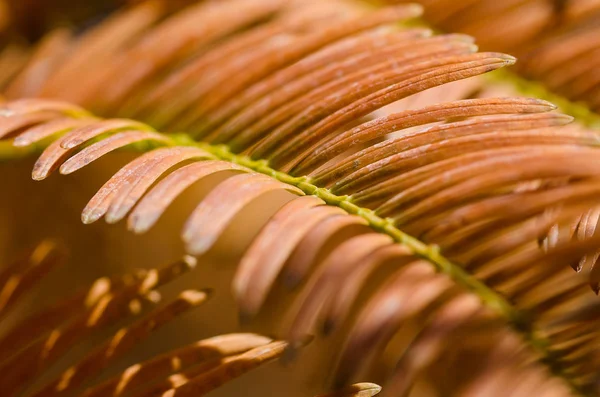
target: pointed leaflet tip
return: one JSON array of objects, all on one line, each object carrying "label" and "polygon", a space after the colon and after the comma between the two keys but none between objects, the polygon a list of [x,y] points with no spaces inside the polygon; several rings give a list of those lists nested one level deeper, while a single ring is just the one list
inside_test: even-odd
[{"label": "pointed leaflet tip", "polygon": [[422,5],[414,3],[412,3],[406,5],[407,9],[407,14],[409,14],[408,18],[413,18],[422,16],[424,12],[424,9]]},{"label": "pointed leaflet tip", "polygon": [[118,214],[116,215],[109,213],[105,216],[105,222],[108,224],[115,224],[119,222],[123,217]]},{"label": "pointed leaflet tip", "polygon": [[144,297],[147,301],[154,303],[158,303],[162,300],[162,296],[159,292],[155,290],[152,290],[148,292]]},{"label": "pointed leaflet tip", "polygon": [[194,269],[197,265],[197,259],[194,257],[190,255],[184,255],[182,259],[188,267],[190,269]]},{"label": "pointed leaflet tip", "polygon": [[212,246],[216,240],[216,238],[207,237],[200,239],[192,239],[192,237],[187,235],[183,235],[183,238],[186,243],[186,251],[190,254],[195,256],[199,256],[205,254]]},{"label": "pointed leaflet tip", "polygon": [[[531,97],[527,97],[525,98],[518,98],[528,105],[535,105],[536,107],[534,112],[537,113],[546,112],[558,109],[557,105],[554,104],[546,100]],[[539,107],[543,108],[541,109],[537,108]]]},{"label": "pointed leaflet tip", "polygon": [[74,167],[72,163],[71,164],[67,163],[65,163],[61,165],[59,169],[59,173],[62,175],[68,175],[74,172],[80,168],[78,168]]},{"label": "pointed leaflet tip", "polygon": [[35,172],[35,169],[33,173],[32,171],[32,180],[39,181],[41,181],[45,179],[45,175],[41,174],[43,173]]},{"label": "pointed leaflet tip", "polygon": [[476,44],[473,43],[468,46],[468,49],[471,53],[475,53],[479,51],[479,46]]},{"label": "pointed leaflet tip", "polygon": [[464,43],[476,44],[476,41],[474,37],[466,34],[454,34],[454,35],[458,40],[459,41],[466,42]]},{"label": "pointed leaflet tip", "polygon": [[358,383],[330,393],[318,396],[316,397],[372,397],[378,395],[382,391],[382,387],[376,384],[372,383]]},{"label": "pointed leaflet tip", "polygon": [[503,59],[506,65],[513,65],[517,62],[517,58],[511,55],[506,54],[502,54],[501,59]]},{"label": "pointed leaflet tip", "polygon": [[213,294],[213,289],[208,289],[198,290],[188,289],[190,290],[185,290],[180,293],[179,296],[182,299],[193,305],[197,305],[202,303],[211,298]]},{"label": "pointed leaflet tip", "polygon": [[81,219],[82,223],[86,224],[90,224],[95,222],[102,217],[103,214],[96,211],[92,211],[86,212],[85,209],[81,216]]},{"label": "pointed leaflet tip", "polygon": [[551,110],[555,110],[558,109],[558,106],[551,102],[541,99],[536,99],[539,104],[547,107]]},{"label": "pointed leaflet tip", "polygon": [[18,136],[16,137],[15,137],[12,144],[16,147],[23,147],[28,146],[32,144],[29,140],[26,139],[21,137],[22,136]]},{"label": "pointed leaflet tip", "polygon": [[434,34],[433,30],[429,29],[422,29],[420,33],[420,36],[423,38],[429,38],[434,36]]}]

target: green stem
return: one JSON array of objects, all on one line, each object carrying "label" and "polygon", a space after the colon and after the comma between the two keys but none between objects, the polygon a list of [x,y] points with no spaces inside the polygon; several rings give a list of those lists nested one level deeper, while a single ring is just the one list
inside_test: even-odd
[{"label": "green stem", "polygon": [[[406,246],[417,256],[422,258],[433,265],[437,271],[448,276],[462,287],[478,296],[482,303],[503,317],[508,323],[540,357],[540,361],[544,363],[555,376],[562,378],[577,395],[589,395],[576,384],[550,350],[550,341],[537,332],[531,319],[524,313],[517,309],[501,295],[443,255],[437,245],[429,245],[397,228],[391,219],[383,218],[370,209],[361,207],[353,203],[348,196],[337,196],[327,189],[314,185],[308,177],[295,177],[270,167],[267,160],[254,160],[246,156],[233,153],[227,145],[214,145],[193,140],[187,133],[165,135],[171,138],[169,144],[175,146],[193,146],[201,148],[218,159],[231,162],[274,178],[279,181],[297,187],[305,193],[319,198],[329,205],[336,206],[349,213],[363,218],[373,230],[386,234],[395,241]],[[9,147],[10,141],[0,141],[0,160],[18,158],[41,152],[48,142],[41,143],[24,149]],[[130,145],[129,149],[147,151],[155,148],[155,145]]]},{"label": "green stem", "polygon": [[397,228],[391,219],[381,218],[370,209],[360,207],[350,201],[349,196],[339,196],[332,193],[327,189],[315,185],[306,177],[295,177],[283,172],[271,168],[266,160],[254,160],[246,156],[235,154],[225,145],[214,146],[204,142],[196,142],[186,134],[173,134],[173,145],[196,146],[210,153],[219,159],[231,162],[243,166],[256,172],[271,176],[279,181],[300,188],[305,194],[315,196],[321,199],[329,205],[340,207],[350,214],[362,217],[374,230],[388,235],[395,241],[406,246],[416,255],[424,259],[433,265],[437,271],[448,276],[462,287],[478,296],[483,304],[501,315],[542,358],[541,361],[546,364],[553,374],[563,379],[577,395],[586,395],[565,371],[561,363],[556,360],[549,349],[550,342],[535,330],[531,320],[522,312],[517,309],[501,295],[471,275],[461,267],[442,255],[438,246],[427,244]]}]

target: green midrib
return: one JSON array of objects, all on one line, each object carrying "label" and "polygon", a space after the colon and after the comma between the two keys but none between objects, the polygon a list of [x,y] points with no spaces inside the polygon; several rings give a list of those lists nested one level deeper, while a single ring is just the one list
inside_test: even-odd
[{"label": "green midrib", "polygon": [[[530,318],[524,313],[515,308],[508,300],[443,255],[437,245],[429,245],[394,226],[393,221],[376,215],[371,209],[360,207],[353,203],[348,196],[338,196],[326,189],[312,184],[308,177],[295,177],[270,167],[267,160],[252,160],[251,158],[233,153],[227,145],[211,145],[205,142],[198,142],[185,133],[167,135],[171,140],[171,145],[196,146],[212,154],[215,158],[231,162],[272,177],[281,182],[297,187],[305,193],[319,198],[329,205],[340,207],[350,214],[356,215],[364,219],[373,230],[388,235],[395,241],[408,247],[415,255],[424,259],[433,265],[437,271],[448,276],[462,287],[478,296],[483,304],[502,316],[508,323],[540,357],[540,361],[548,367],[551,373],[560,378],[578,395],[584,396],[591,395],[576,384],[550,350],[550,341],[539,334]],[[491,84],[509,84],[518,92],[525,96],[543,99],[556,104],[561,111],[574,117],[578,123],[590,128],[600,130],[600,114],[593,112],[583,104],[573,102],[548,90],[542,83],[526,79],[506,69],[502,68],[482,76]],[[16,148],[8,141],[0,141],[0,161],[11,160],[25,157],[41,152],[49,143],[49,139],[41,143],[22,148]],[[412,25],[423,26],[440,32],[421,19],[417,19]],[[139,150],[149,150],[153,145],[130,145]],[[405,21],[404,25],[411,25]]]},{"label": "green midrib", "polygon": [[446,275],[462,287],[478,296],[483,304],[505,318],[508,323],[541,358],[540,360],[547,366],[552,374],[563,379],[575,394],[584,395],[589,395],[577,385],[566,372],[561,363],[556,360],[550,350],[550,341],[537,333],[534,325],[527,315],[514,307],[501,295],[473,276],[444,256],[436,245],[429,245],[394,226],[393,221],[376,215],[371,209],[360,207],[350,201],[349,196],[339,196],[332,193],[327,189],[315,185],[306,177],[295,177],[270,167],[267,160],[254,160],[246,156],[239,155],[232,152],[227,145],[211,145],[207,143],[194,141],[188,134],[170,134],[174,145],[195,146],[207,151],[219,159],[231,162],[245,167],[259,173],[267,175],[281,182],[297,187],[305,193],[319,198],[329,205],[340,207],[350,214],[356,215],[362,218],[376,231],[388,235],[395,241],[408,247],[415,255],[424,259],[433,265],[437,271]]},{"label": "green midrib", "polygon": [[[501,295],[444,256],[436,245],[429,245],[394,226],[393,221],[376,215],[373,210],[361,207],[351,202],[349,196],[338,196],[325,189],[314,184],[306,177],[295,177],[270,167],[267,160],[253,160],[249,157],[233,153],[227,145],[214,145],[196,141],[187,133],[165,134],[170,140],[169,144],[175,146],[194,146],[202,149],[211,154],[217,159],[231,162],[245,167],[256,172],[267,175],[281,182],[297,187],[305,193],[319,198],[329,205],[340,207],[348,213],[363,218],[373,230],[388,235],[395,241],[406,246],[417,256],[432,264],[438,272],[445,274],[460,286],[477,295],[483,304],[500,315],[542,359],[539,359],[547,366],[552,374],[563,379],[573,392],[582,396],[588,394],[577,385],[566,372],[561,363],[556,360],[550,350],[550,341],[539,334],[528,316],[514,307]],[[24,148],[15,148],[10,141],[0,141],[0,161],[16,159],[39,153],[49,144],[50,140]],[[128,146],[136,150],[146,151],[156,147],[153,145],[135,144]]]},{"label": "green midrib", "polygon": [[[349,196],[338,196],[326,189],[313,184],[307,177],[295,177],[269,167],[267,160],[253,160],[246,156],[235,154],[225,145],[211,145],[207,143],[194,141],[188,134],[168,134],[172,145],[196,146],[210,153],[219,159],[232,162],[299,188],[306,194],[320,198],[329,205],[340,207],[347,212],[361,217],[376,231],[388,235],[395,241],[406,246],[416,255],[431,263],[437,271],[448,276],[459,285],[478,296],[482,303],[502,316],[508,323],[540,357],[540,361],[548,367],[551,373],[560,378],[578,395],[586,396],[590,394],[581,389],[572,379],[550,350],[550,341],[537,333],[534,325],[527,315],[514,307],[501,295],[486,285],[444,256],[436,245],[429,245],[395,227],[392,220],[380,217],[368,208],[360,207],[350,201]],[[483,76],[492,84],[511,84],[520,94],[546,100],[557,105],[561,111],[575,117],[577,122],[593,129],[600,129],[600,114],[595,113],[582,104],[573,102],[550,91],[541,83],[525,79],[506,69],[500,69]],[[0,161],[11,160],[26,157],[42,151],[47,145],[48,141],[23,148],[15,148],[10,141],[0,141]],[[414,25],[432,27],[423,20],[417,20]],[[131,145],[139,149],[148,150],[147,145]]]}]

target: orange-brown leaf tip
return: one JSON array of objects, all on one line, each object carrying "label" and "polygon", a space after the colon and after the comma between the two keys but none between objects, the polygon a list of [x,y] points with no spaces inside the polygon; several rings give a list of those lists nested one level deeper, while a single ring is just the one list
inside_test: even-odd
[{"label": "orange-brown leaf tip", "polygon": [[475,44],[475,38],[472,36],[465,34],[453,34],[452,36],[456,41],[461,42]]},{"label": "orange-brown leaf tip", "polygon": [[84,211],[81,216],[82,223],[86,224],[90,224],[95,222],[102,217],[103,213],[102,213],[98,211],[92,211],[94,210],[86,211],[84,208]]},{"label": "orange-brown leaf tip", "polygon": [[511,55],[505,54],[501,54],[500,58],[503,59],[505,64],[508,65],[512,65],[516,63],[517,62],[517,58]]},{"label": "orange-brown leaf tip", "polygon": [[0,108],[0,117],[6,117],[4,118],[10,117],[16,113],[14,110],[7,108]]},{"label": "orange-brown leaf tip", "polygon": [[[191,254],[198,256],[203,254],[208,251],[213,244],[216,239],[195,239],[190,241],[186,245],[186,251]],[[184,240],[187,240],[186,236],[184,234]]]},{"label": "orange-brown leaf tip", "polygon": [[73,149],[81,145],[85,141],[81,140],[66,140],[62,142],[60,146],[64,149]]},{"label": "orange-brown leaf tip", "polygon": [[141,234],[146,232],[151,227],[150,222],[144,222],[145,218],[138,214],[134,212],[128,218],[127,222],[127,226],[129,230],[136,234]]},{"label": "orange-brown leaf tip", "polygon": [[63,175],[68,175],[72,173],[81,168],[82,167],[77,167],[76,165],[71,162],[67,162],[69,163],[63,163],[59,168],[59,173]]},{"label": "orange-brown leaf tip", "polygon": [[430,29],[422,29],[421,33],[420,31],[420,36],[424,38],[428,38],[433,36],[434,34],[434,32]]},{"label": "orange-brown leaf tip", "polygon": [[202,303],[209,299],[212,295],[212,290],[193,290],[184,290],[179,294],[180,298],[184,300],[193,305],[197,305]]},{"label": "orange-brown leaf tip", "polygon": [[32,171],[32,175],[31,175],[33,180],[38,181],[44,180],[48,175],[47,171],[42,163],[38,161],[38,162],[35,163]]},{"label": "orange-brown leaf tip", "polygon": [[376,384],[364,382],[365,383],[358,383],[342,389],[327,394],[316,396],[319,397],[371,397],[375,396],[381,392],[382,387]]},{"label": "orange-brown leaf tip", "polygon": [[414,18],[422,16],[424,9],[422,5],[414,3],[410,3],[412,4],[407,4],[405,10],[405,17],[408,18]]},{"label": "orange-brown leaf tip", "polygon": [[141,312],[142,308],[141,303],[138,299],[133,299],[128,303],[129,310],[132,314],[137,315]]},{"label": "orange-brown leaf tip", "polygon": [[541,99],[534,98],[530,98],[532,101],[542,106],[544,106],[548,108],[550,110],[555,110],[559,107],[558,106],[548,101]]},{"label": "orange-brown leaf tip", "polygon": [[35,171],[33,172],[32,173],[32,179],[36,181],[40,181],[45,179],[45,176],[43,174],[39,173],[36,173]]},{"label": "orange-brown leaf tip", "polygon": [[13,146],[18,147],[23,147],[31,145],[31,141],[30,143],[27,139],[20,137],[22,136],[17,136],[13,141]]},{"label": "orange-brown leaf tip", "polygon": [[162,296],[159,291],[153,290],[151,290],[144,296],[147,301],[154,303],[158,303],[162,300]]},{"label": "orange-brown leaf tip", "polygon": [[120,221],[124,217],[119,214],[114,214],[110,212],[106,214],[105,218],[105,222],[109,224],[115,224]]},{"label": "orange-brown leaf tip", "polygon": [[197,265],[197,259],[194,257],[190,255],[184,255],[182,259],[188,267],[190,269],[194,269]]},{"label": "orange-brown leaf tip", "polygon": [[370,396],[368,397],[374,396],[380,393],[382,389],[382,387],[376,384],[372,383],[359,383],[359,384],[354,385],[358,387],[361,393],[361,397],[362,397],[363,394],[365,397]]}]

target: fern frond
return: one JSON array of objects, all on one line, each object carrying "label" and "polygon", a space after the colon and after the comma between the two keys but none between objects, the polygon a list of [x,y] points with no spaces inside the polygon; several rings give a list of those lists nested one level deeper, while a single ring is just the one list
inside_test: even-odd
[{"label": "fern frond", "polygon": [[114,278],[102,277],[93,282],[90,286],[83,290],[50,306],[44,308],[38,312],[31,315],[15,325],[12,330],[5,334],[0,341],[0,346],[7,357],[11,356],[18,350],[25,346],[29,345],[43,334],[48,332],[57,327],[80,312],[89,309],[97,304],[100,299],[110,293],[118,290],[124,286],[130,284],[134,278],[142,278],[146,273],[140,272],[135,274],[127,274],[121,277]]},{"label": "fern frond", "polygon": [[[531,303],[528,299],[518,300],[516,311],[501,297],[417,240],[409,236],[399,238],[392,223],[352,204],[347,199],[311,185],[306,178],[291,177],[265,166],[262,162],[235,155],[219,147],[194,142],[185,137],[162,135],[144,127],[134,130],[139,138],[166,143],[168,147],[152,149],[122,169],[101,189],[84,210],[83,221],[90,222],[106,216],[108,222],[115,222],[130,214],[129,224],[134,230],[144,231],[155,221],[177,194],[203,176],[226,170],[235,170],[242,173],[226,179],[205,198],[189,218],[183,233],[189,252],[199,254],[208,251],[236,213],[268,190],[283,189],[308,196],[296,198],[281,209],[257,237],[242,260],[234,281],[234,289],[242,314],[247,318],[258,314],[276,281],[285,271],[285,264],[312,229],[330,219],[349,217],[346,212],[355,213],[376,229],[388,234],[367,233],[348,240],[331,253],[318,272],[310,277],[289,335],[292,349],[301,344],[322,320],[327,333],[333,332],[349,321],[357,321],[350,335],[369,342],[370,347],[354,345],[351,338],[341,354],[341,363],[336,384],[344,385],[371,362],[353,368],[361,361],[346,355],[370,350],[377,357],[375,346],[385,346],[406,319],[428,312],[448,301],[460,291],[450,279],[436,275],[428,265],[414,261],[413,252],[436,264],[462,286],[473,291],[517,326],[522,328],[524,311],[536,312],[536,320],[557,309],[552,295]],[[597,193],[597,170],[593,167],[596,150],[586,145],[587,132],[580,135],[567,128],[553,132],[549,129],[529,130],[526,121],[524,141],[531,138],[536,144],[524,148],[540,147],[540,158],[551,160],[536,162],[532,152],[521,161],[528,161],[527,173],[515,173],[516,181],[511,175],[512,169],[522,169],[519,156],[508,156],[511,165],[496,172],[510,176],[488,178],[485,166],[476,168],[467,163],[465,172],[460,166],[457,172],[472,188],[456,184],[462,198],[472,194],[476,201],[467,201],[466,208],[489,205],[486,201],[495,201],[520,210],[522,215],[499,219],[507,230],[524,231],[523,224],[529,222],[537,226],[530,232],[502,244],[508,233],[492,227],[487,235],[478,228],[479,245],[472,245],[487,255],[459,256],[470,271],[486,283],[516,299],[535,287],[543,288],[549,275],[557,275],[557,263],[571,263],[596,248],[596,236],[590,234],[584,244],[546,245],[548,253],[531,245],[554,225],[569,221],[582,211],[581,192],[590,196]],[[62,162],[77,159],[77,169],[107,152],[92,149],[130,130],[136,123],[128,120],[102,121],[89,118],[89,124],[76,128],[62,135],[46,149],[36,164],[34,174],[44,177]],[[350,320],[349,311],[367,279],[389,258],[397,258],[397,270],[386,286],[382,286],[356,320]],[[27,108],[35,113],[54,108],[56,118],[63,119],[72,109],[62,104],[53,105],[49,102],[22,101],[7,105],[6,113],[21,108],[8,117],[27,118]],[[548,204],[514,207],[523,195],[551,195],[557,199],[562,191],[562,200],[554,200],[554,204],[563,203],[547,220]],[[413,307],[378,315],[378,309],[388,307],[380,302],[403,302],[412,289]],[[536,141],[540,135],[565,137],[568,141],[559,140],[555,150]],[[578,280],[570,288],[574,302],[587,299],[580,291],[586,282]],[[492,219],[476,218],[465,226],[463,217],[458,218],[465,229],[492,223]],[[342,276],[347,282],[338,297],[331,295]],[[494,170],[499,162],[489,155],[486,160]],[[464,210],[449,207],[448,219]],[[549,181],[524,187],[521,181]],[[530,263],[539,263],[533,270],[522,272]],[[415,291],[422,291],[424,301],[416,299]],[[484,148],[496,145],[483,139]],[[383,322],[379,325],[371,319],[379,316]],[[350,219],[343,224],[364,224]],[[81,147],[85,156],[74,154]],[[406,247],[396,246],[395,241],[405,243]],[[495,181],[488,188],[484,180]],[[437,221],[429,226],[440,229]],[[490,189],[491,196],[480,196]],[[85,114],[78,110],[73,116]]]},{"label": "fern frond", "polygon": [[[88,389],[82,396],[89,397],[101,397],[107,395],[121,396],[145,385],[151,379],[168,376],[168,381],[164,387],[163,392],[173,387],[181,385],[176,381],[187,380],[201,373],[218,366],[223,359],[266,345],[272,342],[268,337],[252,334],[228,334],[214,337],[196,342],[188,346],[182,347],[129,367],[119,375],[97,386]],[[195,368],[191,368],[203,361],[205,364]],[[177,375],[169,375],[176,370]],[[153,390],[157,390],[158,386],[154,386]]]},{"label": "fern frond", "polygon": [[[0,135],[23,147],[45,147],[34,167],[33,179],[43,180],[56,170],[69,174],[120,148],[135,148],[146,152],[117,172],[94,196],[81,214],[84,222],[128,220],[130,230],[147,232],[178,195],[200,179],[225,171],[235,171],[203,198],[189,217],[182,233],[188,254],[207,254],[238,213],[270,191],[289,191],[291,200],[276,212],[245,253],[233,281],[235,298],[245,321],[262,315],[276,290],[300,287],[292,305],[286,304],[285,341],[277,341],[179,374],[156,385],[155,391],[171,397],[203,393],[286,352],[291,358],[313,333],[348,335],[323,365],[334,369],[331,382],[338,389],[374,372],[398,335],[409,329],[411,345],[400,357],[400,369],[380,371],[377,381],[391,379],[391,391],[405,394],[422,372],[440,367],[456,350],[440,343],[446,336],[482,335],[461,347],[478,353],[480,368],[471,379],[454,385],[468,396],[499,392],[509,379],[524,378],[514,389],[515,396],[537,390],[563,394],[537,362],[541,361],[578,393],[594,393],[598,363],[585,348],[599,337],[589,322],[565,314],[573,307],[588,307],[587,283],[598,290],[595,198],[600,188],[597,132],[569,123],[573,118],[552,112],[554,106],[540,99],[482,98],[478,80],[463,83],[462,89],[431,100],[425,93],[514,63],[515,57],[499,53],[478,53],[469,36],[451,34],[434,36],[428,29],[398,27],[397,22],[420,15],[421,8],[412,4],[376,9],[305,2],[231,0],[195,4],[172,15],[158,2],[143,2],[78,38],[59,41],[59,53],[42,44],[28,66],[7,90],[12,99],[28,94],[74,101],[105,116],[140,118],[141,122],[125,119],[98,119],[75,105],[51,100],[18,100],[4,104]],[[105,362],[93,355],[40,392],[53,395],[72,382],[76,385]],[[12,384],[13,373],[31,379],[36,375],[22,364],[42,353],[38,344],[17,355],[0,379],[11,393],[22,385]],[[469,17],[496,10],[511,22],[524,4],[480,4],[457,20],[478,32],[485,27],[481,20],[470,26]],[[347,238],[320,259],[317,251],[344,229]],[[80,336],[89,331],[82,323],[100,303],[77,317],[72,333]],[[134,282],[125,298],[114,305],[117,312],[137,292]],[[190,134],[162,135],[144,122],[171,132],[184,129]],[[47,51],[54,58],[42,72],[40,60]],[[583,278],[565,267],[580,262]],[[412,96],[426,105],[413,107],[405,99]],[[111,41],[121,29],[129,33]],[[575,235],[567,233],[576,222]]]},{"label": "fern frond", "polygon": [[[170,281],[190,269],[195,262],[191,259],[186,259],[150,272],[144,277],[131,280],[113,293],[106,294],[95,304],[84,311],[80,312],[70,321],[52,330],[50,334],[35,342],[1,363],[2,373],[0,377],[0,384],[7,395],[14,395],[36,376],[59,358],[72,346],[91,332],[132,314],[129,304],[132,300],[140,299],[154,289]],[[139,305],[132,306],[134,315],[138,313]]]},{"label": "fern frond", "polygon": [[[107,326],[125,316],[139,314],[142,308],[141,300],[155,305],[161,299],[156,289],[191,270],[196,264],[195,258],[186,257],[162,268],[140,271],[114,278],[103,277],[97,280],[89,287],[31,316],[13,327],[0,341],[5,356],[1,363],[4,372],[1,378],[3,393],[8,396],[16,395],[45,368],[51,366],[77,343],[94,332]],[[87,397],[111,395],[122,396],[133,392],[137,396],[162,395],[171,391],[190,383],[189,387],[201,384],[204,390],[209,390],[280,355],[285,344],[260,335],[247,333],[222,335],[199,341],[191,345],[176,349],[131,366],[119,375],[95,386],[89,386],[83,394]],[[154,331],[183,313],[204,303],[209,297],[209,291],[184,290],[169,303],[152,311],[128,326],[122,327],[103,343],[31,396],[49,396],[70,395],[79,389],[84,381],[97,377],[98,373],[146,338]],[[56,244],[44,242],[39,244],[27,260],[36,263],[56,254]],[[7,267],[0,282],[5,290],[14,284],[11,271],[20,271],[22,259]],[[157,384],[153,381],[165,379]]]},{"label": "fern frond", "polygon": [[69,368],[57,379],[48,383],[45,387],[33,395],[37,397],[58,395],[64,393],[68,393],[80,386],[85,380],[96,375],[120,356],[126,353],[136,344],[147,337],[150,333],[164,325],[177,316],[205,302],[209,296],[208,291],[186,290],[179,294],[178,298],[163,307],[156,310],[144,318],[125,328],[122,328],[116,332],[112,339],[95,349],[77,364]]},{"label": "fern frond", "polygon": [[578,122],[587,127],[597,130],[600,128],[600,114],[591,110],[589,106],[580,101],[574,102],[552,91],[542,83],[526,79],[514,73],[501,69],[486,76],[494,86],[506,87],[510,87],[509,90],[513,91],[515,90],[523,95],[537,98],[544,99],[558,106],[561,111],[574,117]]},{"label": "fern frond", "polygon": [[[506,1],[499,3],[492,0],[483,0],[460,2],[451,2],[444,0],[426,0],[421,2],[424,7],[424,19],[437,28],[448,31],[465,33],[475,37],[482,48],[507,51],[518,57],[520,61],[516,68],[521,76],[541,82],[547,89],[572,101],[581,102],[595,113],[600,112],[600,98],[597,93],[600,80],[597,71],[600,64],[600,45],[599,38],[600,4],[596,1],[567,1],[559,3],[531,0]],[[557,104],[565,104],[563,111],[573,115],[569,110],[569,104],[558,100]],[[383,1],[378,3],[398,3],[398,1]]]},{"label": "fern frond", "polygon": [[21,296],[25,294],[44,278],[47,274],[62,263],[65,259],[65,255],[62,249],[56,242],[51,241],[47,241],[38,245],[34,251],[29,254],[27,258],[16,262],[0,272],[0,283],[3,287],[0,290],[0,318],[4,317],[14,306]]},{"label": "fern frond", "polygon": [[280,341],[276,341],[263,346],[252,349],[242,354],[227,358],[213,369],[206,372],[195,377],[189,381],[180,385],[175,385],[164,393],[163,396],[182,397],[191,397],[205,394],[219,386],[256,368],[268,362],[281,357],[288,342]]}]

